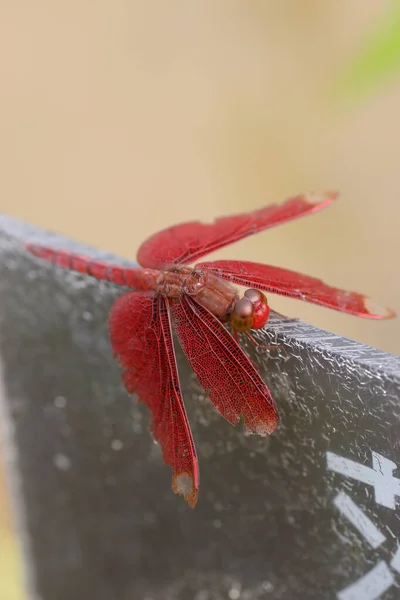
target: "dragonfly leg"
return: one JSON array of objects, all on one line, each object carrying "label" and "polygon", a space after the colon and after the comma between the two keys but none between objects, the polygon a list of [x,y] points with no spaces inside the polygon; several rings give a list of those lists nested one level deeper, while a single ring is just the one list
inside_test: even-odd
[{"label": "dragonfly leg", "polygon": [[281,345],[276,344],[264,345],[257,342],[250,333],[249,331],[246,331],[245,334],[256,347],[267,350],[273,350],[277,349],[282,350],[287,354],[287,350]]}]

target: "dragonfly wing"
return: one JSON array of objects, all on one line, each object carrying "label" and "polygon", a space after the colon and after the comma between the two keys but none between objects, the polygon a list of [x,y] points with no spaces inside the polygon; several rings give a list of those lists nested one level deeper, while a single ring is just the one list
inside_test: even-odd
[{"label": "dragonfly wing", "polygon": [[211,313],[188,296],[184,296],[180,302],[172,305],[172,313],[175,328],[184,352],[200,383],[221,415],[235,426],[242,416],[247,430],[262,435],[273,432],[278,423],[278,416],[271,394],[250,360],[219,320]]},{"label": "dragonfly wing", "polygon": [[317,211],[331,204],[336,198],[338,194],[333,193],[300,195],[289,199],[281,205],[270,205],[255,211],[217,219],[214,223],[206,224],[199,222],[192,222],[180,224],[161,231],[148,238],[139,248],[137,258],[140,265],[150,268],[158,268],[176,263],[185,264],[190,263],[209,253],[246,237],[274,226]]},{"label": "dragonfly wing", "polygon": [[119,297],[111,309],[109,322],[111,343],[114,351],[124,369],[123,380],[128,392],[137,393],[140,400],[146,403],[152,414],[151,430],[155,439],[160,443],[165,462],[171,467],[173,472],[172,485],[174,492],[182,494],[192,508],[196,505],[199,484],[198,465],[196,452],[182,397],[173,344],[169,311],[165,300],[160,297],[132,292]]},{"label": "dragonfly wing", "polygon": [[258,289],[277,294],[299,299],[362,317],[376,319],[383,319],[395,316],[394,312],[387,308],[380,306],[370,298],[361,294],[329,286],[319,279],[281,268],[247,261],[238,261],[220,260],[201,263],[195,266],[207,270],[233,283]]}]

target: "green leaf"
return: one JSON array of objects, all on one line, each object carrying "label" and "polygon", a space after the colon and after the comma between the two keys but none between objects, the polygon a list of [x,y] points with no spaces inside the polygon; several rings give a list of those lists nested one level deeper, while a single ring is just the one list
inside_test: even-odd
[{"label": "green leaf", "polygon": [[337,82],[337,87],[340,95],[351,96],[363,94],[389,78],[400,73],[400,0],[395,0],[385,18],[379,25],[373,34],[366,41],[347,66]]}]

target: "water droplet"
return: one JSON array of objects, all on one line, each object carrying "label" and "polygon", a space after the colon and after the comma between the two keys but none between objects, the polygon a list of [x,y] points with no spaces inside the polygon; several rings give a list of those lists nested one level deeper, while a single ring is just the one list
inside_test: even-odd
[{"label": "water droplet", "polygon": [[65,397],[61,396],[57,396],[54,400],[54,406],[60,409],[65,408],[67,401]]},{"label": "water droplet", "polygon": [[71,466],[71,462],[69,458],[65,455],[61,453],[58,453],[54,455],[53,459],[53,463],[57,469],[62,470],[60,471],[65,471],[69,470]]},{"label": "water droplet", "polygon": [[230,600],[238,600],[240,597],[240,586],[237,585],[239,584],[233,584],[231,588],[228,593]]},{"label": "water droplet", "polygon": [[87,311],[84,311],[82,315],[82,317],[84,320],[89,322],[93,320],[93,316],[91,312]]},{"label": "water droplet", "polygon": [[218,529],[222,527],[222,523],[220,519],[215,519],[213,522],[213,526]]},{"label": "water droplet", "polygon": [[142,432],[142,426],[138,423],[133,423],[132,425],[132,429],[133,433],[138,434]]},{"label": "water droplet", "polygon": [[262,584],[263,591],[264,590],[268,592],[271,592],[273,589],[273,584],[269,581],[264,581]]},{"label": "water droplet", "polygon": [[113,441],[112,439],[111,446],[112,450],[116,451],[120,451],[123,447],[123,445],[122,441],[118,439],[114,439]]}]

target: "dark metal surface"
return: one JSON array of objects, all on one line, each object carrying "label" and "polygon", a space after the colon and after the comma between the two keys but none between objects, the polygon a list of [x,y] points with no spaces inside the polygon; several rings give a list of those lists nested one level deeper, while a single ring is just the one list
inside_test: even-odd
[{"label": "dark metal surface", "polygon": [[37,241],[87,251],[73,242],[43,233],[6,217],[0,219],[0,347],[3,376],[2,423],[6,443],[16,520],[23,543],[29,595],[47,600],[255,600],[259,599],[320,600],[336,598],[343,600],[394,599],[400,597],[400,519],[400,472],[395,470],[400,463],[400,359],[298,322],[271,321],[267,329],[268,339],[283,345],[287,353],[258,353],[263,375],[275,398],[282,421],[276,433],[267,439],[251,436],[225,422],[204,397],[180,353],[179,360],[184,396],[199,454],[201,477],[200,500],[194,512],[170,490],[170,474],[148,432],[148,409],[129,398],[120,384],[119,369],[112,357],[107,334],[107,315],[113,301],[124,290],[41,263],[25,252],[21,241]]}]

